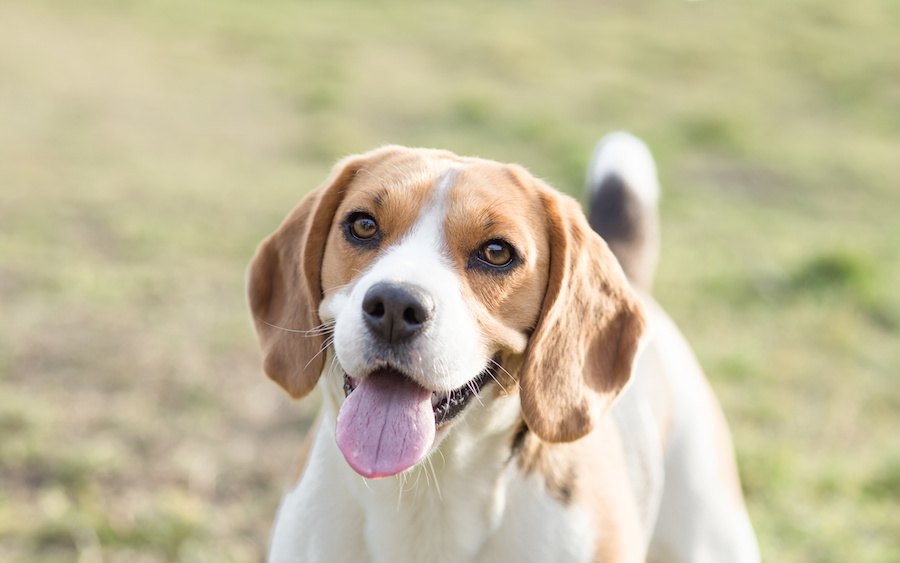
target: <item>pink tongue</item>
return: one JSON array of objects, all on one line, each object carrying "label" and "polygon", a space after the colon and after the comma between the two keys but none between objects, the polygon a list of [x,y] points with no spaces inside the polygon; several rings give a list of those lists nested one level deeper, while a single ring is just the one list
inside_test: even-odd
[{"label": "pink tongue", "polygon": [[366,478],[377,478],[391,476],[410,468],[424,457],[433,443],[435,434],[435,422],[431,400],[432,393],[403,376],[390,370],[376,371],[362,380],[345,400],[338,414],[336,428],[336,439],[338,446],[351,467]]}]

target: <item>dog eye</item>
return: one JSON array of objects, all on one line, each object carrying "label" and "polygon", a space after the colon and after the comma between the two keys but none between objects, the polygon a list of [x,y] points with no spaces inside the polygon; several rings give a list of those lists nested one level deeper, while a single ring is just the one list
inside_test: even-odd
[{"label": "dog eye", "polygon": [[371,239],[378,234],[378,225],[374,218],[365,213],[358,212],[353,214],[349,218],[349,231],[354,238],[361,240],[367,240]]},{"label": "dog eye", "polygon": [[491,240],[482,245],[479,249],[477,253],[479,260],[493,267],[502,268],[511,264],[515,256],[513,249],[509,244],[501,240]]}]

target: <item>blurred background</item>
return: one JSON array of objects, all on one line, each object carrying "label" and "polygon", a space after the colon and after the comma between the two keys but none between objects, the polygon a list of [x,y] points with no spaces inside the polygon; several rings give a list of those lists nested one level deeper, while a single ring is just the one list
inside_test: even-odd
[{"label": "blurred background", "polygon": [[399,2],[189,0],[0,0],[0,561],[258,561],[317,399],[293,403],[262,375],[243,295],[244,269],[256,245],[341,156],[388,143],[431,146],[522,164],[560,189],[578,196],[593,143],[609,130],[628,129],[645,139],[657,155],[663,186],[663,251],[655,293],[693,343],[730,420],[749,506],[767,562],[900,562],[900,185],[900,3],[890,0],[705,1]]}]

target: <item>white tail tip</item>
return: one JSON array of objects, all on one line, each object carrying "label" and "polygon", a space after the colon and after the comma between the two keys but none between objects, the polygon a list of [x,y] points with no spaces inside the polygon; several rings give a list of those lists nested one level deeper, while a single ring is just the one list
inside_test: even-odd
[{"label": "white tail tip", "polygon": [[647,145],[637,137],[627,132],[613,132],[603,137],[595,148],[588,171],[587,185],[589,191],[599,190],[604,183],[603,179],[610,175],[615,174],[630,187],[633,192],[644,204],[654,205],[659,201],[660,190],[655,162]]}]

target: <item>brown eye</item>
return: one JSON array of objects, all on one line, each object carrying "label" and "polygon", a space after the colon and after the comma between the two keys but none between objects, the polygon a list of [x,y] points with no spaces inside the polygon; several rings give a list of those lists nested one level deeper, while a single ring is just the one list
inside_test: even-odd
[{"label": "brown eye", "polygon": [[492,240],[484,244],[478,251],[478,258],[482,261],[491,266],[501,268],[507,266],[513,261],[514,253],[510,245],[504,241],[498,240]]},{"label": "brown eye", "polygon": [[373,238],[378,232],[378,226],[373,217],[363,213],[357,213],[350,217],[350,221],[349,230],[354,237],[360,240],[367,240]]}]

